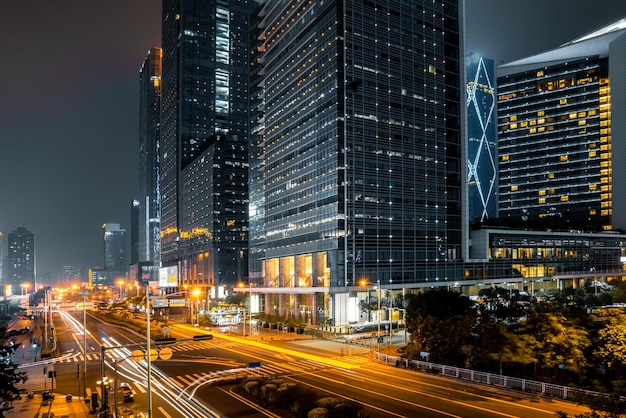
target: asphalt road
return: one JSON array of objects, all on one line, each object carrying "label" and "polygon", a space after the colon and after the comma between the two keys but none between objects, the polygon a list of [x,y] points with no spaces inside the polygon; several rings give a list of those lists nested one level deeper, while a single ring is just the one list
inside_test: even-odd
[{"label": "asphalt road", "polygon": [[[268,416],[263,412],[233,395],[229,389],[235,384],[217,385],[211,383],[227,376],[250,374],[275,377],[309,386],[333,396],[360,401],[364,405],[365,413],[371,417],[555,417],[557,411],[565,411],[571,416],[588,411],[571,403],[469,383],[376,363],[367,354],[367,349],[334,342],[325,342],[264,329],[260,337],[243,337],[239,335],[216,332],[212,340],[178,342],[167,347],[173,352],[170,359],[153,361],[151,379],[153,389],[151,406],[155,416],[189,418],[195,416],[185,408],[206,408],[218,411],[217,416]],[[55,314],[54,319],[62,357],[53,364],[40,364],[27,369],[31,379],[26,383],[34,390],[49,389],[54,382],[56,393],[83,396],[86,388],[93,393],[102,393],[102,386],[96,383],[101,378],[100,344],[118,346],[145,342],[145,337],[122,327],[113,326],[87,316],[88,335],[78,331],[82,322],[82,311],[74,314],[78,324]],[[135,401],[125,405],[119,397],[118,404],[141,411],[147,411],[145,361],[138,364],[126,358],[132,350],[106,349],[105,376],[117,376],[117,383],[127,382],[135,393]],[[171,336],[179,340],[192,337],[201,331],[182,325],[171,325]],[[44,378],[42,367],[53,368],[57,373],[56,379]],[[81,353],[84,341],[88,344],[86,357]],[[247,368],[250,363],[261,363],[260,367]],[[118,364],[116,374],[113,364]],[[82,374],[86,364],[87,374]]]}]

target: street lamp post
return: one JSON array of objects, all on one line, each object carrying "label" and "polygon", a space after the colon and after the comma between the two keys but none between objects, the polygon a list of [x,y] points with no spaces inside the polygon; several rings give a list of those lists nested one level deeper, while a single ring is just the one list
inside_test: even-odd
[{"label": "street lamp post", "polygon": [[195,312],[196,316],[196,321],[193,321],[193,312],[192,315],[192,320],[193,324],[191,325],[196,325],[194,324],[199,323],[198,310],[198,299],[201,292],[200,290],[196,288],[196,289],[193,290],[192,294],[195,296],[196,300]]},{"label": "street lamp post", "polygon": [[87,333],[86,322],[86,289],[83,285],[82,289],[83,303],[83,356],[84,360],[83,375],[83,383],[84,395],[83,397],[85,400],[87,395],[86,388],[87,360],[87,348],[86,337]]},{"label": "street lamp post", "polygon": [[119,288],[119,300],[123,299],[122,298],[122,289],[124,285],[124,281],[123,280],[119,280],[117,283]]}]

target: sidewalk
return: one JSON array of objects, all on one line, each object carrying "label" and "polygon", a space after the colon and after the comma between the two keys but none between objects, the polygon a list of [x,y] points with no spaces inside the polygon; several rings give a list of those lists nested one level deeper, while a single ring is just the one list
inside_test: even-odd
[{"label": "sidewalk", "polygon": [[71,401],[67,401],[63,395],[56,394],[55,399],[43,401],[41,393],[37,393],[31,400],[23,393],[22,399],[13,402],[13,409],[6,413],[7,418],[51,418],[55,417],[72,418],[84,418],[89,416],[90,406],[75,396]]}]

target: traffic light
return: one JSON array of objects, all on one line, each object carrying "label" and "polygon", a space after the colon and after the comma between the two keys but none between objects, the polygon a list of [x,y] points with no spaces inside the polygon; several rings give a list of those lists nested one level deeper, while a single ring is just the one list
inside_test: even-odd
[{"label": "traffic light", "polygon": [[44,367],[43,370],[44,377],[45,376],[47,375],[47,367]]}]

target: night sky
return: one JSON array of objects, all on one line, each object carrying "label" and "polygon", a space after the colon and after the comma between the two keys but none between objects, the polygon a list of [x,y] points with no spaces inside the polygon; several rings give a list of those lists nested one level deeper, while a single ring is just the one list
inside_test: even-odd
[{"label": "night sky", "polygon": [[[138,159],[138,72],[148,49],[160,45],[161,2],[157,0],[21,0],[3,2],[0,18],[0,210],[0,230],[3,234],[2,256],[7,255],[7,235],[21,225],[35,234],[37,265],[37,276],[55,278],[62,274],[62,266],[69,263],[92,267],[103,263],[102,223],[119,223],[130,233],[130,206],[137,193]],[[622,0],[466,0],[467,50],[493,59],[496,63],[513,60],[552,48],[626,16],[626,3]]]}]

